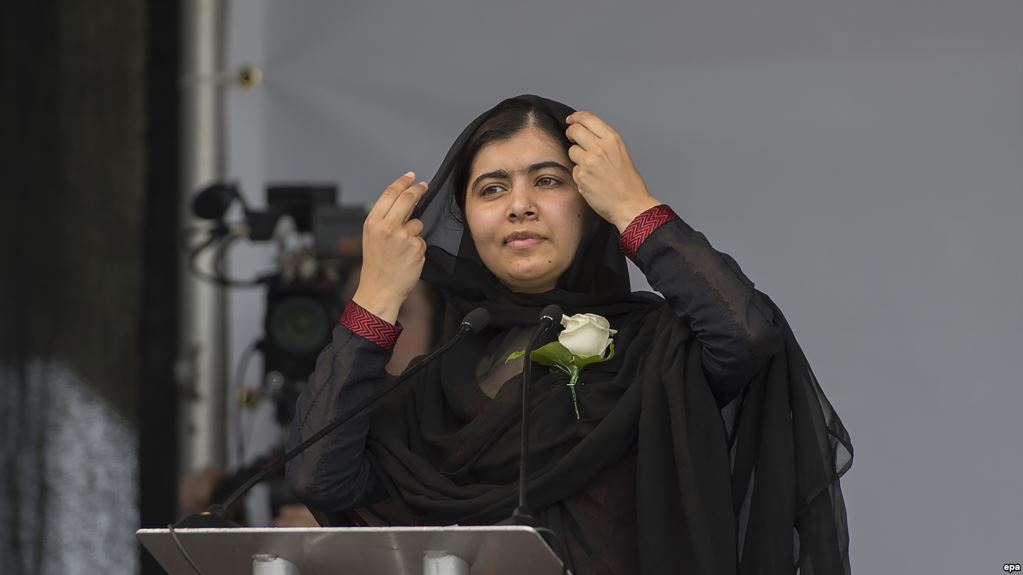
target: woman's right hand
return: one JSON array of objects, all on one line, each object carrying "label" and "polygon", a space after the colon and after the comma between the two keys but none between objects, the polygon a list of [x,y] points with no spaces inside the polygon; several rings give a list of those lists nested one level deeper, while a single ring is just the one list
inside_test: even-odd
[{"label": "woman's right hand", "polygon": [[387,187],[368,214],[363,227],[362,247],[363,259],[358,288],[352,298],[354,302],[385,321],[395,324],[399,309],[418,281],[425,261],[426,241],[420,236],[424,226],[419,219],[409,219],[416,204],[427,190],[426,182],[413,183],[415,176],[414,172],[408,172]]}]

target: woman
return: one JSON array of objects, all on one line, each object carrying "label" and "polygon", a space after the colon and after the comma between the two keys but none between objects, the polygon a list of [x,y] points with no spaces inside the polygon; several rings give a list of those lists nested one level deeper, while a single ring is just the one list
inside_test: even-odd
[{"label": "woman", "polygon": [[[355,419],[288,464],[288,478],[298,495],[312,507],[385,524],[491,524],[510,516],[516,504],[522,359],[506,361],[524,346],[542,307],[555,302],[566,314],[595,313],[609,320],[616,352],[609,361],[587,366],[573,390],[561,370],[534,369],[529,401],[531,439],[529,497],[541,523],[559,533],[567,548],[566,560],[575,573],[848,573],[847,532],[838,478],[852,462],[847,433],[821,392],[779,309],[744,276],[732,258],[715,250],[647,189],[619,135],[598,117],[533,95],[504,100],[462,131],[429,186],[407,174],[386,188],[364,225],[364,264],[359,286],[299,403],[290,441],[295,444],[372,393],[386,378],[383,368],[399,329],[394,323],[401,302],[421,278],[440,293],[434,342],[449,339],[464,314],[479,305],[491,311],[489,328],[463,340],[368,415]],[[631,257],[662,296],[630,292],[625,256]]]}]

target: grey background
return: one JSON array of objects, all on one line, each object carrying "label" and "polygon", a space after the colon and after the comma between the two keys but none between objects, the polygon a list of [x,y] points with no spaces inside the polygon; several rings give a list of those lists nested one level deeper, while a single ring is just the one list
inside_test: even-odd
[{"label": "grey background", "polygon": [[[741,264],[749,276],[785,310],[826,392],[851,431],[857,458],[843,481],[849,514],[853,568],[856,573],[993,573],[1023,560],[1021,473],[1023,388],[1017,362],[1023,351],[1023,226],[1023,4],[1017,0],[808,2],[789,1],[587,2],[511,2],[484,5],[466,0],[431,3],[251,0],[232,5],[231,61],[263,66],[267,82],[256,92],[234,92],[230,98],[230,168],[258,204],[266,180],[303,179],[340,181],[345,203],[370,204],[386,184],[410,168],[427,180],[457,133],[477,114],[511,94],[538,93],[599,114],[622,134],[652,192]],[[261,332],[262,300],[254,291],[232,297],[232,353]],[[241,247],[231,263],[240,275],[269,266],[269,248]],[[262,442],[273,434],[260,424]]]}]

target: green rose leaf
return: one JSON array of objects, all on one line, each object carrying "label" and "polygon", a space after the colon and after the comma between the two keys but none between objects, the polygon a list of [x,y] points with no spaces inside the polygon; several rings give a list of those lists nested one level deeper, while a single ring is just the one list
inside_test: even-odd
[{"label": "green rose leaf", "polygon": [[[563,345],[556,341],[553,341],[531,352],[531,357],[532,361],[548,367],[554,367],[560,365],[572,365],[573,356]],[[506,362],[516,359],[524,355],[524,350],[513,352],[507,357]]]}]

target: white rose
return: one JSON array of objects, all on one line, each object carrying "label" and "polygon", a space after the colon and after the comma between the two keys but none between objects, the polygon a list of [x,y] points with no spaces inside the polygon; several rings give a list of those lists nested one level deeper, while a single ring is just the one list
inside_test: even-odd
[{"label": "white rose", "polygon": [[610,342],[611,336],[617,332],[610,328],[608,320],[600,315],[585,313],[568,316],[562,316],[561,323],[564,327],[558,338],[559,342],[574,355],[582,358],[596,356],[603,356]]}]

